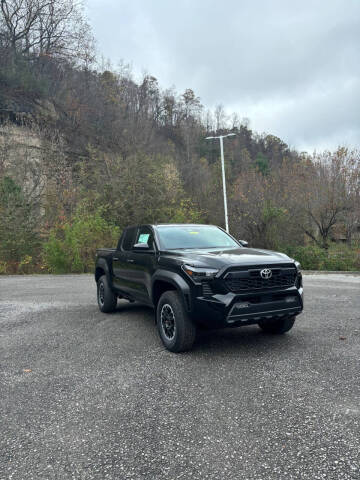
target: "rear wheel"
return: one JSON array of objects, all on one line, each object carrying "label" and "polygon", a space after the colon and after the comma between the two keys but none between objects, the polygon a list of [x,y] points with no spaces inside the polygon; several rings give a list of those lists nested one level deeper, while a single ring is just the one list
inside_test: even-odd
[{"label": "rear wheel", "polygon": [[99,308],[102,312],[107,313],[115,311],[117,303],[117,297],[112,291],[110,287],[106,276],[104,275],[99,278],[97,285],[97,294],[98,304]]},{"label": "rear wheel", "polygon": [[296,318],[297,317],[294,316],[290,317],[286,317],[277,319],[261,320],[259,323],[260,328],[266,333],[277,334],[283,334],[290,330],[293,326]]},{"label": "rear wheel", "polygon": [[158,303],[156,312],[157,322],[157,326],[161,340],[166,348],[173,352],[180,352],[188,350],[192,348],[196,335],[196,327],[188,315],[185,309],[181,298],[178,292],[174,291],[167,291],[162,294]]}]

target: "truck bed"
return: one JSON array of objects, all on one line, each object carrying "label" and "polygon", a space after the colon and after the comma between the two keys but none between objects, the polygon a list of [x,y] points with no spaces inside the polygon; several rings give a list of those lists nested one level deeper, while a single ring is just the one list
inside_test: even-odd
[{"label": "truck bed", "polygon": [[116,252],[116,248],[102,248],[96,250],[96,257],[100,257],[98,256],[104,257],[111,258],[114,253]]}]

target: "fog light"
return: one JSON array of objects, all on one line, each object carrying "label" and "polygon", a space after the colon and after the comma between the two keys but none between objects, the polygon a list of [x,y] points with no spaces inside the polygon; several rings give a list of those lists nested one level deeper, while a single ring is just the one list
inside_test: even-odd
[{"label": "fog light", "polygon": [[249,303],[245,302],[239,302],[237,303],[236,304],[236,308],[243,309],[241,308],[246,308],[250,306]]}]

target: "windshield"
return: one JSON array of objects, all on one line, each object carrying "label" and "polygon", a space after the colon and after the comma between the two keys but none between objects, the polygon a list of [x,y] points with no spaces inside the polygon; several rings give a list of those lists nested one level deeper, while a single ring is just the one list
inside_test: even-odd
[{"label": "windshield", "polygon": [[177,249],[189,249],[222,248],[239,248],[239,245],[232,238],[219,228],[214,226],[184,226],[181,225],[177,226],[158,226],[157,230],[162,249],[166,250]]}]

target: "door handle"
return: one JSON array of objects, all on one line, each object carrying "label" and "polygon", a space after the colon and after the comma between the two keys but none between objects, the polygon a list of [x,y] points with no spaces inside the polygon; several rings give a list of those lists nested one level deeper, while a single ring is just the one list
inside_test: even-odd
[{"label": "door handle", "polygon": [[129,263],[134,263],[134,260],[132,259],[127,259],[126,261]]},{"label": "door handle", "polygon": [[113,257],[113,261],[114,260],[116,261],[120,259],[117,257]]}]

